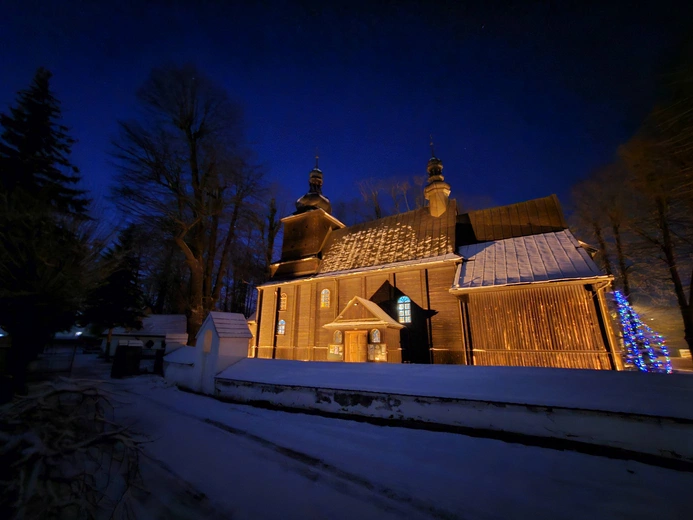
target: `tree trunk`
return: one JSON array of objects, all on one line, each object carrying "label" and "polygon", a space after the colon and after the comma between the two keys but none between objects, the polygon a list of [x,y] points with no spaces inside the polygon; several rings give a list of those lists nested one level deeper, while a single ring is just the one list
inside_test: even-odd
[{"label": "tree trunk", "polygon": [[623,293],[626,299],[630,302],[630,287],[626,263],[620,231],[620,225],[612,220],[612,230],[614,234],[616,244],[617,256],[621,280],[623,288]]},{"label": "tree trunk", "polygon": [[223,276],[226,269],[230,254],[231,248],[234,242],[236,231],[236,225],[240,214],[241,204],[242,200],[235,200],[231,218],[229,225],[229,229],[223,246],[219,269],[216,276],[210,302],[210,310],[214,306],[219,299],[222,285],[223,283]]},{"label": "tree trunk", "polygon": [[50,339],[50,335],[47,335],[31,331],[31,324],[25,324],[20,330],[14,331],[8,330],[12,341],[9,356],[9,373],[12,377],[13,392],[18,395],[27,395],[27,372],[28,364],[35,359]]},{"label": "tree trunk", "polygon": [[110,361],[110,355],[112,336],[113,329],[112,327],[108,329],[106,348],[105,355],[105,359],[106,361]]},{"label": "tree trunk", "polygon": [[158,287],[153,310],[154,314],[162,314],[166,300],[168,299],[170,281],[169,276],[176,245],[175,243],[171,243],[166,256],[163,268],[159,277]]},{"label": "tree trunk", "polygon": [[[217,238],[219,222],[219,218],[216,208],[210,222],[209,236],[207,248],[207,254],[203,286],[205,310],[212,310],[214,307],[213,293],[214,289],[213,283],[215,262],[217,251]],[[220,266],[220,272],[223,272],[223,266]]]},{"label": "tree trunk", "polygon": [[203,274],[202,260],[198,260],[194,266],[190,266],[190,287],[187,314],[186,312],[187,320],[188,344],[194,347],[197,333],[202,325],[205,311],[203,303]]},{"label": "tree trunk", "polygon": [[685,291],[676,263],[675,250],[669,226],[668,215],[668,204],[662,197],[658,197],[656,203],[659,222],[659,228],[662,234],[662,238],[660,246],[666,262],[674,288],[675,293],[684,324],[684,336],[689,348],[693,353],[693,310],[686,296]]},{"label": "tree trunk", "polygon": [[602,256],[604,260],[604,265],[607,275],[613,275],[611,264],[608,256],[607,245],[603,235],[601,226],[595,221],[592,224],[593,230],[597,239],[600,250],[602,252]]}]

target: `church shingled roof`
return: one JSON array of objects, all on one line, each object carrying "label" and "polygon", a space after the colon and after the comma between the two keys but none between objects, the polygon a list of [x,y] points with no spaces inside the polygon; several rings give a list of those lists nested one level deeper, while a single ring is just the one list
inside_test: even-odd
[{"label": "church shingled roof", "polygon": [[568,228],[564,218],[560,204],[555,194],[547,197],[540,198],[514,204],[473,211],[457,216],[458,228],[457,244],[460,245],[519,237],[552,232],[558,232]]},{"label": "church shingled roof", "polygon": [[442,256],[454,252],[455,242],[455,230],[457,213],[455,200],[451,200],[446,212],[439,217],[433,217],[426,207],[333,231],[328,239],[323,252],[319,274]]}]

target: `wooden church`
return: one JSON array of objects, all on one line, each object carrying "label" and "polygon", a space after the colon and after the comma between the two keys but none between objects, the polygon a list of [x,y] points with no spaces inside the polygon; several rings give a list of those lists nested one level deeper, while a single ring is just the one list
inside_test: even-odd
[{"label": "wooden church", "polygon": [[506,206],[460,214],[442,174],[443,163],[434,156],[427,163],[428,180],[424,195],[429,204],[419,209],[348,227],[331,215],[331,203],[322,193],[323,175],[317,165],[309,174],[309,191],[296,202],[296,212],[282,219],[284,234],[281,259],[272,265],[270,281],[259,287],[255,332],[251,349],[252,357],[316,361],[464,364],[609,369],[621,368],[604,294],[612,279],[602,273],[567,227],[556,195]]}]

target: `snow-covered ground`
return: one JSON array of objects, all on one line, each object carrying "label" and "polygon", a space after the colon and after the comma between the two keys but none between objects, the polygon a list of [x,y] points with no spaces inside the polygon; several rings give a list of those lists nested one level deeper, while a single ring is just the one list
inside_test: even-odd
[{"label": "snow-covered ground", "polygon": [[[145,447],[142,469],[145,485],[152,491],[135,507],[138,518],[331,518],[457,518],[466,519],[551,518],[686,518],[693,474],[636,463],[460,435],[367,424],[353,421],[281,412],[230,404],[175,389],[156,376],[142,376],[108,383],[123,396],[118,418],[152,439]],[[109,367],[91,356],[78,356],[74,377],[106,377]]]}]

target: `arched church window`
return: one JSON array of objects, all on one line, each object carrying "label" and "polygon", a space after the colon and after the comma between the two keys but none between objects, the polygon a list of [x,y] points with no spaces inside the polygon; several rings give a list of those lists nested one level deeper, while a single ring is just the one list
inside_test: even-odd
[{"label": "arched church window", "polygon": [[338,330],[335,330],[333,338],[334,344],[342,344],[343,339],[343,335],[342,331]]},{"label": "arched church window", "polygon": [[330,291],[329,289],[325,289],[321,291],[321,302],[320,304],[321,308],[329,308],[330,306]]},{"label": "arched church window", "polygon": [[279,310],[286,310],[287,308],[287,304],[288,298],[287,294],[282,292],[280,297]]},{"label": "arched church window", "polygon": [[411,323],[411,302],[410,298],[406,296],[401,296],[397,301],[397,305],[398,321],[401,323]]},{"label": "arched church window", "polygon": [[277,325],[277,334],[280,335],[284,335],[285,333],[286,324],[285,320],[279,320],[278,324]]},{"label": "arched church window", "polygon": [[381,341],[381,335],[379,330],[374,328],[371,332],[371,343],[380,343]]}]

